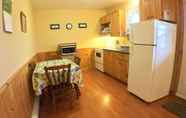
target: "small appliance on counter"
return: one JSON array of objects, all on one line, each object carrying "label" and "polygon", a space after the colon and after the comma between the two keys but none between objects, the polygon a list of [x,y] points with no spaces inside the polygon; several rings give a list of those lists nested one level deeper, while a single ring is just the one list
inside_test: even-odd
[{"label": "small appliance on counter", "polygon": [[104,54],[103,49],[95,49],[95,65],[96,69],[102,72],[104,72],[103,62],[103,58]]},{"label": "small appliance on counter", "polygon": [[101,25],[100,33],[104,35],[112,33],[111,32],[111,25],[110,27],[111,23],[109,22],[102,24]]},{"label": "small appliance on counter", "polygon": [[58,45],[58,50],[62,58],[72,59],[73,60],[76,53],[77,44],[75,43],[62,43]]}]

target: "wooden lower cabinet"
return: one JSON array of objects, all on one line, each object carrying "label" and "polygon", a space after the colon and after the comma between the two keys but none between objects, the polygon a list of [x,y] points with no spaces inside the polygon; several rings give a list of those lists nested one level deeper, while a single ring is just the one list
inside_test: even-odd
[{"label": "wooden lower cabinet", "polygon": [[119,71],[120,71],[120,78],[123,82],[127,83],[128,81],[128,62],[121,62],[122,67],[121,67]]},{"label": "wooden lower cabinet", "polygon": [[105,49],[104,54],[104,69],[105,73],[106,73],[112,76],[113,77],[114,77],[125,83],[127,83],[128,79],[128,60],[129,56],[130,55],[121,53],[110,51],[106,51]]},{"label": "wooden lower cabinet", "polygon": [[111,68],[113,68],[113,64],[109,62],[113,62],[112,57],[113,57],[111,52],[107,51],[104,51],[104,71],[109,74],[112,74],[113,73],[113,69]]}]

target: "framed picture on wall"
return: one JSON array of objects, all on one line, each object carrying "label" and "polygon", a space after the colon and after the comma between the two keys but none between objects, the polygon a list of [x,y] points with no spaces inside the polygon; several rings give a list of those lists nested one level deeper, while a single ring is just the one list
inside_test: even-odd
[{"label": "framed picture on wall", "polygon": [[79,23],[78,26],[80,28],[87,28],[87,23]]},{"label": "framed picture on wall", "polygon": [[53,30],[59,30],[60,28],[60,24],[50,24],[50,29]]},{"label": "framed picture on wall", "polygon": [[13,32],[13,28],[12,17],[12,0],[2,0],[2,7],[3,9],[2,10],[3,14],[2,12],[3,16],[2,19],[3,17],[3,28],[4,32],[11,33]]},{"label": "framed picture on wall", "polygon": [[22,12],[20,12],[20,21],[21,27],[21,31],[25,33],[27,32],[27,22],[26,15]]}]

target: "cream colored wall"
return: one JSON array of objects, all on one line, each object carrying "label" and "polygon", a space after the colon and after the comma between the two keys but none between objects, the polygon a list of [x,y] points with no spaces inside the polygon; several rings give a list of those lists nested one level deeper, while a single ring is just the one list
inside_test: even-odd
[{"label": "cream colored wall", "polygon": [[[32,18],[31,16],[32,14],[31,9],[32,11],[31,5],[29,0],[14,0],[13,3],[13,28],[14,32],[10,34],[9,33],[5,33],[3,32],[2,21],[2,0],[0,0],[0,44],[0,56],[1,54],[0,61],[0,88],[6,80],[21,66],[32,57],[35,51],[34,50],[34,44],[32,26]],[[22,33],[20,29],[20,15],[19,17],[20,11],[23,11],[26,15],[27,16],[28,32],[26,33]]]},{"label": "cream colored wall", "polygon": [[[36,31],[37,49],[38,52],[49,51],[56,50],[58,44],[61,43],[68,43],[75,42],[78,44],[78,48],[87,48],[104,47],[105,45],[105,38],[99,36],[99,20],[104,14],[105,16],[105,11],[97,10],[62,10],[64,9],[56,10],[45,9],[43,10],[38,10],[34,11],[35,23],[36,28],[35,31]],[[56,23],[61,25],[61,29],[59,30],[50,30],[49,25],[54,23],[55,24]],[[89,25],[87,29],[79,29],[77,24],[81,22],[85,22]],[[72,23],[73,25],[73,29],[68,31],[65,28],[66,23]]]},{"label": "cream colored wall", "polygon": [[[177,95],[185,99],[186,99],[186,21],[184,24],[184,46],[183,51],[182,64],[181,71],[180,82],[179,83]],[[184,19],[186,19],[186,0],[184,0]]]},{"label": "cream colored wall", "polygon": [[134,7],[138,7],[139,5],[139,1],[141,0],[129,0],[126,2],[127,8],[127,9],[134,8]]}]

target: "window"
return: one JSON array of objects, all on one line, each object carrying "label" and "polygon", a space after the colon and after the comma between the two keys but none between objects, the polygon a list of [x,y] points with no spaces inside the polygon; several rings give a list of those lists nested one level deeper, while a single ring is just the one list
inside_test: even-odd
[{"label": "window", "polygon": [[130,30],[130,26],[131,24],[140,22],[140,17],[139,6],[131,8],[130,7],[127,11],[127,15],[126,19],[127,23],[127,32],[131,31]]}]

